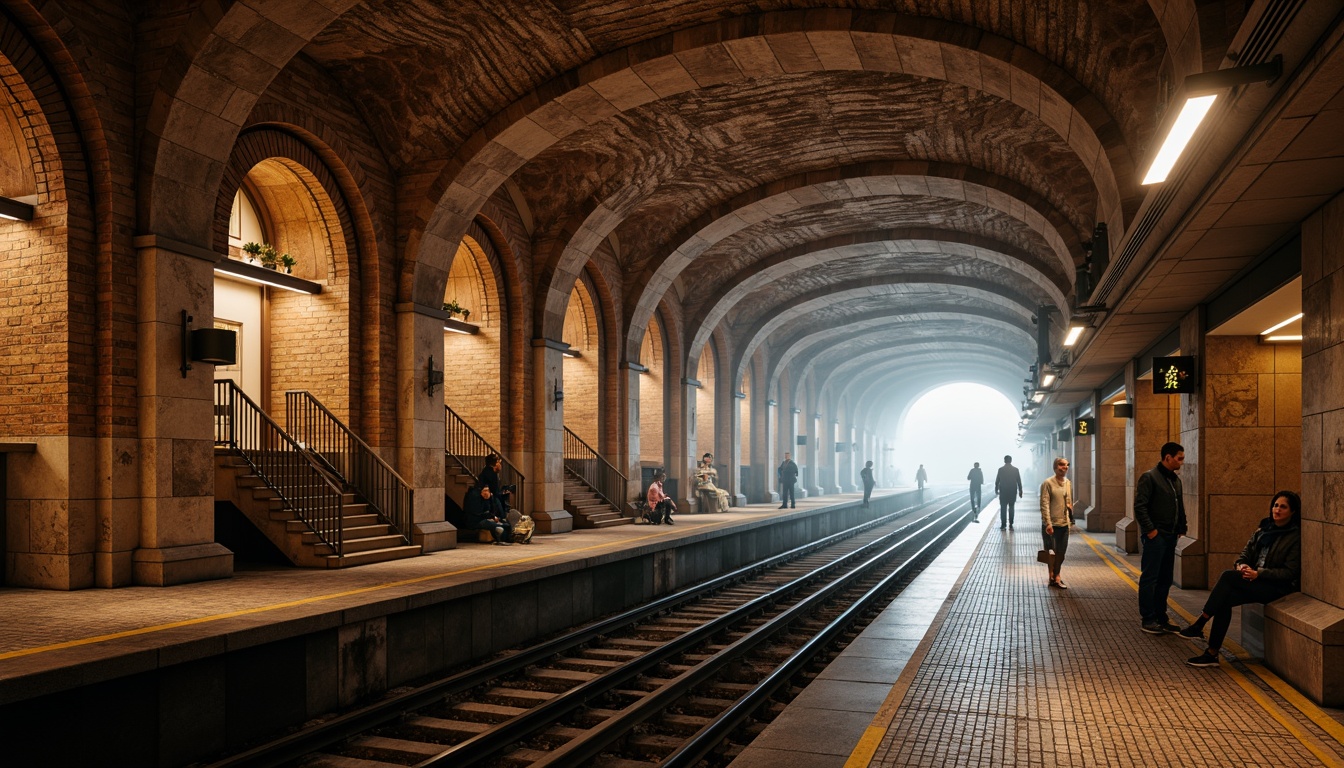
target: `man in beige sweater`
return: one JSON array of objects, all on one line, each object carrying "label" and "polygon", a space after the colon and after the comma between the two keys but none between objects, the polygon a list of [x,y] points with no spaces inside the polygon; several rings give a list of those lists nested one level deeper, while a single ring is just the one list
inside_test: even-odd
[{"label": "man in beige sweater", "polygon": [[1072,520],[1072,508],[1073,502],[1071,482],[1066,476],[1069,466],[1068,460],[1061,457],[1054,460],[1054,475],[1043,482],[1040,491],[1040,501],[1044,549],[1054,552],[1050,564],[1049,586],[1060,589],[1068,589],[1060,578],[1060,568],[1065,556],[1069,539],[1069,530]]}]

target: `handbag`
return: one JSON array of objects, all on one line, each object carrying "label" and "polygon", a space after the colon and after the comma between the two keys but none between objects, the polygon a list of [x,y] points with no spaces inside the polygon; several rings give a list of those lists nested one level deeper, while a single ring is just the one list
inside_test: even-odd
[{"label": "handbag", "polygon": [[1042,549],[1038,551],[1036,558],[1038,562],[1046,564],[1053,571],[1054,550]]}]

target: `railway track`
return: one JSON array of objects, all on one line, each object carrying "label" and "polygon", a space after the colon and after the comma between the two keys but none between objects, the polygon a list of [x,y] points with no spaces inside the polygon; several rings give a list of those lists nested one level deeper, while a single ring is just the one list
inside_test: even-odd
[{"label": "railway track", "polygon": [[591,766],[622,768],[726,764],[782,708],[778,696],[814,674],[872,616],[961,528],[970,508],[963,502],[937,502],[898,512],[675,593],[632,610],[377,703],[214,764],[211,768],[290,765],[306,768],[385,768],[389,766]]}]

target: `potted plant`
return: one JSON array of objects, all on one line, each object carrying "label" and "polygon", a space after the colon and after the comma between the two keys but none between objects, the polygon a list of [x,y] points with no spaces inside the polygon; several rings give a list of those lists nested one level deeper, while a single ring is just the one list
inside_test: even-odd
[{"label": "potted plant", "polygon": [[284,253],[279,256],[279,261],[285,268],[285,272],[288,274],[292,274],[292,268],[296,263],[296,259],[287,253]]},{"label": "potted plant", "polygon": [[275,247],[269,244],[264,244],[261,249],[260,256],[261,265],[266,268],[276,270],[279,257],[279,253]]},{"label": "potted plant", "polygon": [[443,311],[447,312],[450,316],[457,314],[462,314],[465,319],[470,310],[463,309],[457,302],[455,298],[452,301],[443,303]]},{"label": "potted plant", "polygon": [[255,242],[248,242],[243,245],[241,249],[247,256],[248,262],[255,263],[259,258],[264,247],[260,244]]}]

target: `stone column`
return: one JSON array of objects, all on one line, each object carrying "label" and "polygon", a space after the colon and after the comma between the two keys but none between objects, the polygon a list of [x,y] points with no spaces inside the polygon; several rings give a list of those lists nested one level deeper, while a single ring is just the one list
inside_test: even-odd
[{"label": "stone column", "polygon": [[854,430],[852,425],[847,427],[841,425],[839,444],[843,450],[835,454],[838,477],[837,485],[842,492],[855,492],[858,488],[855,483],[856,471],[853,464],[855,452],[852,448],[854,440]]},{"label": "stone column", "polygon": [[[1130,554],[1139,553],[1137,522],[1132,517],[1136,460],[1136,415],[1137,363],[1132,361],[1126,365],[1125,376],[1125,391],[1131,414],[1129,418],[1124,419],[1124,455],[1123,500],[1116,510],[1121,516],[1115,524],[1116,548]],[[1108,506],[1112,503],[1108,497],[1107,502]],[[1144,471],[1151,466],[1146,464]]]},{"label": "stone column", "polygon": [[775,401],[767,399],[764,395],[765,387],[758,387],[750,402],[753,453],[752,458],[752,482],[749,491],[750,499],[759,502],[778,502],[779,496],[772,488],[776,481],[774,475],[775,467],[778,463],[775,452],[775,425],[774,421],[777,408]]},{"label": "stone column", "polygon": [[549,534],[570,532],[573,528],[573,517],[565,510],[563,493],[564,479],[564,400],[556,398],[556,391],[563,393],[563,351],[569,348],[566,343],[544,338],[533,338],[532,343],[533,354],[532,441],[533,452],[527,494],[533,505],[532,516],[539,532]]},{"label": "stone column", "polygon": [[1266,663],[1319,704],[1334,707],[1344,706],[1344,580],[1339,576],[1344,567],[1344,382],[1340,381],[1344,358],[1344,323],[1340,322],[1344,298],[1344,196],[1338,196],[1302,223],[1303,336],[1301,405],[1302,413],[1302,591],[1266,605],[1264,634]]},{"label": "stone column", "polygon": [[[1180,354],[1195,356],[1199,390],[1193,394],[1167,397],[1177,423],[1171,438],[1184,446],[1185,460],[1181,473],[1184,505],[1187,515],[1187,534],[1178,540],[1174,570],[1174,584],[1184,589],[1208,589],[1208,548],[1212,531],[1204,491],[1209,482],[1220,483],[1222,478],[1214,480],[1209,477],[1209,470],[1217,467],[1220,475],[1227,465],[1211,460],[1205,462],[1206,449],[1217,451],[1220,447],[1213,444],[1220,439],[1209,434],[1206,407],[1210,400],[1210,377],[1213,371],[1222,371],[1227,363],[1234,369],[1240,367],[1237,361],[1221,360],[1213,365],[1206,351],[1204,310],[1201,306],[1182,318],[1180,329]],[[1264,468],[1273,474],[1272,446],[1269,461]],[[1300,446],[1300,430],[1294,436],[1293,447]],[[1295,475],[1300,473],[1300,463],[1294,462]]]},{"label": "stone column", "polygon": [[[1074,486],[1074,519],[1085,519],[1088,512],[1094,505],[1093,482],[1094,463],[1093,458],[1093,446],[1097,439],[1094,433],[1084,436],[1072,434],[1071,478]],[[1075,431],[1076,420],[1071,420],[1066,427],[1071,434]],[[1095,408],[1091,411],[1095,414]]]},{"label": "stone column", "polygon": [[809,496],[818,496],[825,493],[823,483],[821,461],[826,442],[822,430],[822,418],[820,413],[814,413],[807,419],[810,423],[808,445],[806,446],[808,461],[807,491]]},{"label": "stone column", "polygon": [[408,303],[396,304],[397,356],[397,409],[398,429],[397,468],[402,477],[407,479],[414,491],[412,541],[428,552],[456,548],[456,528],[446,521],[444,512],[446,416],[443,391],[446,380],[431,390],[429,381],[431,360],[435,372],[444,373],[442,312],[437,308]]},{"label": "stone column", "polygon": [[689,513],[698,511],[693,477],[691,471],[698,459],[695,455],[697,451],[697,405],[698,394],[701,386],[698,380],[690,378],[683,378],[681,387],[683,426],[682,432],[683,440],[678,450],[674,451],[674,466],[667,468],[669,477],[677,479],[677,490],[674,501],[679,511]]},{"label": "stone column", "polygon": [[[622,362],[621,366],[627,382],[625,403],[627,432],[620,466],[628,479],[629,493],[630,498],[622,501],[630,501],[640,492],[642,483],[641,444],[641,375],[648,370],[645,366],[635,363]],[[623,508],[621,513],[626,513],[627,509]]]},{"label": "stone column", "polygon": [[[138,412],[141,433],[139,470],[140,500],[138,546],[129,557],[132,580],[139,585],[163,586],[232,576],[233,554],[214,540],[213,365],[197,363],[183,377],[183,311],[192,316],[192,327],[213,327],[213,266],[220,256],[211,251],[153,236],[137,237],[139,307]],[[117,526],[100,563],[110,585],[124,583],[129,528]]]}]

